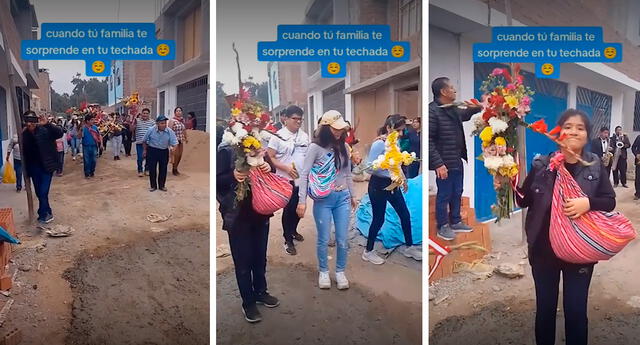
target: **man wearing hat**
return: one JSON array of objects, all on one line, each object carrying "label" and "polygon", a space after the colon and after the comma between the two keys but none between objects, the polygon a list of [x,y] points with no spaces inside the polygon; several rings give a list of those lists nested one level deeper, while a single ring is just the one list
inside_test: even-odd
[{"label": "man wearing hat", "polygon": [[26,176],[32,179],[36,195],[39,201],[38,216],[38,221],[42,223],[48,223],[54,220],[48,197],[54,171],[58,169],[60,164],[57,153],[56,140],[63,136],[63,132],[61,128],[50,123],[45,116],[38,117],[34,111],[28,111],[23,114],[26,125],[23,131],[23,142],[22,155]]},{"label": "man wearing hat", "polygon": [[174,149],[178,143],[176,135],[172,129],[167,127],[168,118],[161,114],[156,120],[156,125],[150,128],[145,135],[143,139],[143,147],[144,145],[143,157],[147,158],[150,180],[150,192],[156,191],[158,188],[163,191],[167,191],[165,185],[167,174],[167,168],[169,161],[169,151]]}]

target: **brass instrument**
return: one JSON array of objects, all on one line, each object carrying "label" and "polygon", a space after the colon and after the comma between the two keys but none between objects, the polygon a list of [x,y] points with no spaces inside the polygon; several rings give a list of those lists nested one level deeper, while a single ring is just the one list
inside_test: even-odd
[{"label": "brass instrument", "polygon": [[604,166],[607,167],[611,162],[611,160],[614,155],[611,151],[612,151],[612,149],[609,144],[610,142],[608,138],[607,139],[606,144],[606,148],[605,148],[601,159]]},{"label": "brass instrument", "polygon": [[[617,167],[617,164],[619,160],[622,150],[623,146],[624,148],[624,143],[621,141],[617,141],[616,143],[616,147],[615,152],[613,156],[613,161],[612,165],[614,168]],[[623,136],[621,137],[624,137],[624,133]]]}]

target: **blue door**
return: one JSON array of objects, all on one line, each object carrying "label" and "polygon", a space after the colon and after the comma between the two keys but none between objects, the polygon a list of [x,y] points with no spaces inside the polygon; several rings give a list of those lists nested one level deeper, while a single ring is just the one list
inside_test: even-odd
[{"label": "blue door", "polygon": [[[551,79],[537,79],[534,74],[522,71],[525,84],[531,88],[535,93],[532,97],[531,111],[524,119],[529,123],[542,119],[553,129],[558,117],[567,107],[568,88],[566,83]],[[484,167],[481,161],[476,161],[476,168],[474,174],[474,180],[475,212],[479,221],[491,220],[494,216],[491,212],[491,206],[495,201],[495,192],[493,188],[492,177]],[[543,135],[527,130],[526,135],[526,146],[527,170],[536,154],[548,154],[556,150],[556,145]],[[482,95],[480,88],[483,81],[495,67],[506,68],[506,65],[489,63],[475,63],[474,68],[474,75],[475,97],[480,99]],[[476,136],[474,143],[476,157],[469,157],[474,159],[482,153],[481,142]]]}]

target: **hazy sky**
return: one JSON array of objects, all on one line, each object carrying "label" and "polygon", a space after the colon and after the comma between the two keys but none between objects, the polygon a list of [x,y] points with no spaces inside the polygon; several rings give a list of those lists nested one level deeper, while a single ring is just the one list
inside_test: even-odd
[{"label": "hazy sky", "polygon": [[[35,8],[39,23],[53,22],[154,22],[156,17],[156,0],[30,0]],[[85,79],[85,61],[40,60],[40,68],[48,68],[52,82],[52,87],[59,93],[71,93],[73,86],[70,81],[75,74],[79,71]]]},{"label": "hazy sky", "polygon": [[217,80],[225,84],[224,89],[228,94],[236,93],[238,89],[238,82],[235,55],[232,49],[232,43],[235,42],[240,58],[240,63],[243,81],[249,76],[253,76],[255,82],[260,82],[268,80],[267,69],[267,62],[257,62],[257,41],[276,41],[277,24],[300,24],[304,21],[305,10],[310,0],[217,0],[217,30],[216,75]]}]

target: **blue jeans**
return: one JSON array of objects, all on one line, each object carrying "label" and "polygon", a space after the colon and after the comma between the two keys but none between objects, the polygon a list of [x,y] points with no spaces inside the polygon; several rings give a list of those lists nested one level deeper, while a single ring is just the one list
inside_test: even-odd
[{"label": "blue jeans", "polygon": [[336,243],[337,256],[336,263],[336,272],[342,272],[345,270],[348,256],[348,244],[347,239],[348,235],[349,219],[351,211],[350,194],[348,190],[338,192],[334,191],[324,198],[314,201],[313,212],[315,222],[318,234],[317,239],[317,255],[320,272],[328,272],[328,243],[330,238],[331,224],[331,216],[335,225]]},{"label": "blue jeans", "polygon": [[14,170],[16,174],[16,189],[21,191],[22,187],[22,164],[21,160],[13,159],[14,165]]},{"label": "blue jeans", "polygon": [[97,152],[98,148],[94,145],[83,145],[83,153],[84,171],[85,177],[95,174],[97,156]]},{"label": "blue jeans", "polygon": [[[138,144],[137,142],[136,147],[137,165],[138,173],[142,173],[144,167],[144,171],[148,171],[147,164],[146,160],[143,157],[143,153],[144,149],[143,144]],[[143,167],[143,163],[144,161],[144,165]]]},{"label": "blue jeans", "polygon": [[50,206],[48,197],[51,184],[52,180],[53,173],[47,172],[42,166],[38,165],[33,166],[29,167],[28,174],[32,180],[34,187],[35,193],[39,201],[38,216],[38,220],[43,220],[48,214],[52,215],[52,211]]},{"label": "blue jeans", "polygon": [[437,187],[436,206],[436,216],[438,229],[447,224],[456,224],[461,222],[461,200],[463,192],[463,180],[464,174],[462,170],[449,170],[447,179],[443,180],[438,178],[436,180]]},{"label": "blue jeans", "polygon": [[72,156],[75,157],[79,152],[79,139],[74,136],[72,136],[70,142],[71,140]]}]

